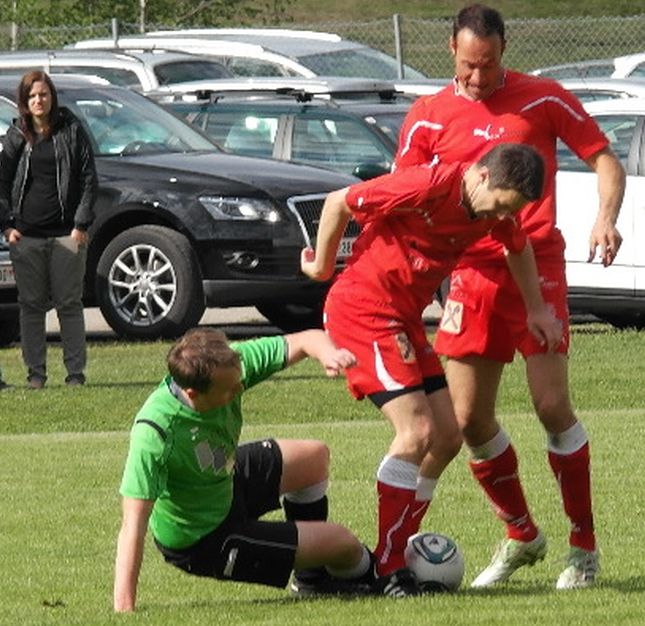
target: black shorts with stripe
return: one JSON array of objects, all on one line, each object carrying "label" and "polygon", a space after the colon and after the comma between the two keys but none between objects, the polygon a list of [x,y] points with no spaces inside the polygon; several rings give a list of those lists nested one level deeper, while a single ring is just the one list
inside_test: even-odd
[{"label": "black shorts with stripe", "polygon": [[228,517],[216,529],[188,548],[177,550],[169,549],[155,541],[166,561],[193,575],[213,577],[219,579],[255,583],[278,587],[285,587],[292,571],[298,540],[298,533],[295,523],[288,521],[263,521],[258,518],[269,512],[280,508],[280,484],[282,473],[282,455],[277,443],[273,438],[242,445],[237,449],[233,501]]}]

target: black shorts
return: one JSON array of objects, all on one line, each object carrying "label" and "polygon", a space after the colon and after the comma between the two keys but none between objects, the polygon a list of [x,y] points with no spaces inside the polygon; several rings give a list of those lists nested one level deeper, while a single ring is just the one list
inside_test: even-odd
[{"label": "black shorts", "polygon": [[167,548],[155,541],[166,561],[193,575],[214,577],[220,579],[255,583],[278,587],[285,587],[292,572],[298,540],[297,526],[292,521],[259,521],[260,516],[280,508],[280,484],[282,473],[282,457],[280,449],[275,440],[270,439],[250,443],[240,446],[236,453],[233,502],[228,516],[216,529],[188,548],[177,550]]}]

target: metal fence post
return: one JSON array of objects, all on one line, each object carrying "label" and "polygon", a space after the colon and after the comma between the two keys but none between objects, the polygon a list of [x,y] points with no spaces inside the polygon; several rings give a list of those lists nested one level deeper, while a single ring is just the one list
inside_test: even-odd
[{"label": "metal fence post", "polygon": [[404,71],[403,51],[402,47],[401,20],[400,14],[393,14],[393,20],[396,58],[398,63],[398,78],[401,79],[405,78]]},{"label": "metal fence post", "polygon": [[111,21],[111,25],[113,44],[115,48],[118,47],[119,33],[119,23],[117,18],[112,18]]}]

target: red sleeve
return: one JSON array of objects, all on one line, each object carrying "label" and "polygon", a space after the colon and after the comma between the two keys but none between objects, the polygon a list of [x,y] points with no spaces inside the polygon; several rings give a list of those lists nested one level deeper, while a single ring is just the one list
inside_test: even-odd
[{"label": "red sleeve", "polygon": [[551,83],[550,95],[544,96],[547,100],[546,106],[556,131],[556,135],[562,139],[577,156],[584,160],[595,154],[609,145],[609,141],[596,122],[585,110],[583,106],[575,96],[555,81],[547,79],[539,79]]},{"label": "red sleeve", "polygon": [[510,253],[520,253],[525,248],[527,241],[527,237],[525,233],[513,218],[507,217],[497,222],[490,233],[492,238],[503,245]]},{"label": "red sleeve", "polygon": [[416,100],[406,115],[399,134],[398,150],[395,159],[395,167],[398,168],[430,163],[434,153],[432,145],[438,131],[442,129],[441,125],[432,121],[429,108],[438,96],[437,94],[430,96],[424,96]]},{"label": "red sleeve", "polygon": [[379,215],[385,215],[396,209],[404,208],[411,209],[421,209],[432,213],[433,200],[449,194],[456,184],[460,184],[462,167],[458,164],[442,165],[432,166],[419,166],[400,169],[392,173],[351,186],[345,199],[358,222],[365,222]]}]

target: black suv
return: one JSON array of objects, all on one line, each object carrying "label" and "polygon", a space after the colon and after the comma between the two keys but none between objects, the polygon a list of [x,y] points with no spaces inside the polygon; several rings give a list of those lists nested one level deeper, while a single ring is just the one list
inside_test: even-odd
[{"label": "black suv", "polygon": [[[54,77],[61,102],[82,120],[93,140],[99,177],[99,194],[88,252],[85,298],[87,306],[98,304],[107,322],[118,334],[134,338],[173,337],[198,323],[206,307],[255,306],[273,323],[288,331],[313,322],[327,287],[308,280],[299,270],[300,248],[312,242],[322,204],[328,192],[355,182],[355,178],[315,168],[221,153],[208,138],[140,94],[96,80]],[[0,131],[15,110],[13,99],[18,78],[0,78]]]}]

